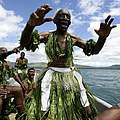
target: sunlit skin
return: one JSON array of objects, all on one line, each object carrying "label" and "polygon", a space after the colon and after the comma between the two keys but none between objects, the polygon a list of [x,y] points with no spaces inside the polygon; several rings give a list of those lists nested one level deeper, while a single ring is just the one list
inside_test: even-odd
[{"label": "sunlit skin", "polygon": [[[8,49],[4,47],[0,47],[0,51],[2,51],[0,55],[0,59],[3,63],[7,65],[10,71],[12,68],[12,67],[10,63],[11,62],[6,61],[5,59],[10,55],[14,53],[18,54],[17,53],[19,52],[18,48],[14,48],[14,49],[10,51],[6,50]],[[23,89],[27,88],[25,87],[27,86],[23,85],[20,79],[22,79],[22,77],[21,76],[23,75],[17,75],[13,77],[15,78],[14,79],[20,84]],[[22,57],[24,57],[24,54],[26,53],[22,53]],[[17,64],[17,63],[18,62],[14,63]],[[1,67],[0,66],[0,68],[1,68]]]},{"label": "sunlit skin", "polygon": [[98,116],[93,119],[96,120],[120,120],[120,105],[116,105],[114,106],[111,108],[110,108],[102,113]]},{"label": "sunlit skin", "polygon": [[6,51],[8,50],[4,47],[0,47],[0,52],[1,50],[0,56],[0,60],[2,60],[6,59],[6,57],[14,53],[16,53],[16,55],[19,51],[18,48],[14,48],[14,49],[10,51]]},{"label": "sunlit skin", "polygon": [[4,88],[4,85],[0,85],[0,114],[4,114],[6,109],[7,109],[8,105],[9,102],[11,98],[14,98],[15,100],[15,104],[18,111],[19,112],[24,112],[24,107],[23,103],[24,99],[23,95],[22,88],[21,88],[17,86],[5,86]]},{"label": "sunlit skin", "polygon": [[[25,54],[26,53],[22,52],[21,51],[20,58],[17,58],[15,63],[15,67],[19,67],[18,66],[19,61],[22,61],[22,64],[23,68],[26,64],[27,63],[28,65],[28,61],[25,57]],[[26,70],[26,67],[25,68]]]},{"label": "sunlit skin", "polygon": [[[9,100],[14,97],[15,99],[15,104],[18,110],[18,112],[22,112],[24,111],[24,107],[23,103],[24,99],[22,91],[22,88],[21,88],[17,86],[6,86],[5,84],[1,84],[3,85],[0,85],[0,114],[4,114],[4,113],[7,108]],[[9,70],[13,69],[12,68],[11,64],[4,59],[8,58],[6,57],[13,53],[17,53],[18,51],[18,49],[16,48],[11,51],[7,51],[7,49],[3,47],[1,48],[0,49],[2,52],[0,55],[3,57],[0,57],[0,59],[4,65],[7,65]],[[14,77],[17,82],[19,81],[19,79],[17,75],[14,76]],[[3,71],[3,67],[1,65],[0,70]]]},{"label": "sunlit skin", "polygon": [[[48,5],[46,4],[37,9],[36,11],[31,14],[26,26],[25,25],[25,29],[23,31],[21,38],[21,45],[26,46],[30,44],[32,32],[35,26],[39,26],[45,23],[46,22],[50,22],[52,21],[56,25],[56,29],[58,37],[58,41],[62,50],[65,51],[66,39],[67,32],[68,28],[71,23],[71,16],[68,10],[66,9],[60,9],[56,14],[54,18],[51,17],[45,18],[45,15],[53,9]],[[112,29],[116,27],[116,25],[111,25],[114,19],[115,18],[111,18],[110,14],[105,20],[105,22],[101,23],[100,24],[100,28],[97,30],[95,29],[96,34],[99,36],[98,40],[93,50],[92,49],[92,54],[98,54],[102,48],[106,40],[106,39],[109,35]],[[67,58],[63,57],[65,58],[61,58],[58,60],[57,61],[53,59],[54,66],[53,65],[48,63],[49,68],[50,67],[61,67],[65,68],[70,66],[67,66]],[[78,36],[71,34],[70,35],[71,37],[73,42],[75,43],[75,46],[79,46],[78,47],[83,49],[86,45],[86,42],[85,42]],[[41,32],[40,35],[40,43],[45,43],[45,38],[51,33],[49,32]],[[87,106],[86,109],[88,113],[88,114],[92,114],[89,106]]]},{"label": "sunlit skin", "polygon": [[[21,64],[22,68],[26,69],[27,68],[26,64],[28,64],[28,60],[29,59],[25,58],[25,54],[26,53],[22,52],[21,51],[20,58],[17,58],[15,63],[15,67],[18,68],[19,62],[23,63]],[[20,84],[24,92],[27,88],[27,84],[21,81],[23,81],[24,80],[23,75],[24,74],[20,73],[18,75],[20,79]]]},{"label": "sunlit skin", "polygon": [[34,81],[35,71],[35,69],[31,69],[29,70],[28,71],[28,77],[31,82]]}]

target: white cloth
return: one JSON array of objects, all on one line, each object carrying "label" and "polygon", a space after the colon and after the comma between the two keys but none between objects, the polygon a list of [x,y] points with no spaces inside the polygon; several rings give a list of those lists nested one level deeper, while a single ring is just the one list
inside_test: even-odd
[{"label": "white cloth", "polygon": [[[51,86],[52,76],[53,71],[62,72],[69,72],[73,70],[69,68],[64,68],[50,67],[51,69],[47,71],[45,75],[42,80],[41,87],[42,94],[41,95],[42,109],[44,111],[46,111],[49,107],[50,103],[49,102],[49,98]],[[73,72],[79,83],[80,87],[80,93],[81,97],[80,98],[81,102],[84,107],[89,106],[89,102],[87,98],[86,91],[82,83],[82,77],[78,72],[74,71]]]},{"label": "white cloth", "polygon": [[23,72],[22,71],[22,70],[18,69],[18,74]]},{"label": "white cloth", "polygon": [[[18,69],[18,74],[23,72],[22,71],[21,69]],[[25,70],[25,71],[27,75],[28,69]]]},{"label": "white cloth", "polygon": [[50,92],[51,86],[52,77],[52,73],[53,71],[52,70],[48,70],[42,80],[41,87],[42,94],[41,97],[42,106],[42,110],[45,111],[47,110],[50,104],[49,99]]},{"label": "white cloth", "polygon": [[16,81],[15,80],[12,76],[8,81],[8,85],[11,86],[17,86],[21,87],[21,85]]},{"label": "white cloth", "polygon": [[83,85],[82,82],[82,77],[78,72],[74,71],[74,74],[78,81],[80,86],[80,95],[81,95],[80,99],[83,106],[85,107],[89,106],[89,102],[87,98],[86,91],[86,90]]},{"label": "white cloth", "polygon": [[49,67],[53,70],[59,72],[70,72],[75,68],[73,67],[72,69],[68,68],[63,68],[53,67]]}]

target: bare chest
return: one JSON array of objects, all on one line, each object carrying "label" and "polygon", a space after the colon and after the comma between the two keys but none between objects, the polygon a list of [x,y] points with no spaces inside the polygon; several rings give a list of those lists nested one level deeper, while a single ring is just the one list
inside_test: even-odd
[{"label": "bare chest", "polygon": [[66,38],[65,38],[60,39],[59,37],[58,42],[59,44],[61,49],[64,51],[65,51],[66,45]]}]

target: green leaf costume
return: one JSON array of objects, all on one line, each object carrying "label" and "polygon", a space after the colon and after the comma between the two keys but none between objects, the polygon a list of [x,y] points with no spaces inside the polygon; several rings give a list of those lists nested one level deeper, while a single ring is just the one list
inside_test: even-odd
[{"label": "green leaf costume", "polygon": [[18,65],[17,68],[22,70],[27,68],[28,66],[27,60],[28,59],[24,58],[24,66],[23,63],[23,59],[22,61],[19,57],[18,61]]},{"label": "green leaf costume", "polygon": [[[69,33],[67,33],[66,44],[66,46],[65,51],[62,50],[58,42],[57,37],[57,32],[55,31],[56,32],[51,32],[47,38],[46,39],[46,46],[45,48],[48,59],[49,62],[53,62],[61,59],[62,58],[67,58],[67,64],[71,70],[70,72],[61,72],[53,70],[49,67],[43,69],[39,74],[38,80],[37,83],[37,87],[34,91],[30,92],[27,98],[26,99],[26,120],[88,120],[88,116],[86,111],[80,100],[81,96],[80,92],[81,90],[79,84],[78,79],[75,77],[74,72],[81,74],[80,71],[75,68],[72,69],[72,63],[73,57],[72,55],[74,43],[71,38]],[[49,70],[53,71],[52,72],[52,79],[50,83],[51,85],[50,89],[49,100],[50,104],[47,110],[45,111],[42,110],[42,103],[41,98],[43,93],[42,88],[42,84],[44,77]],[[97,115],[97,111],[95,107],[94,100],[92,96],[92,94],[87,85],[84,81],[83,83],[84,87],[86,90],[87,97],[89,101],[92,112],[91,120]],[[38,44],[41,43],[36,30],[33,34],[33,38],[31,44],[25,49],[35,51],[36,48],[38,48]],[[88,47],[83,50],[86,52],[89,47]],[[88,50],[89,54],[89,55],[93,53]],[[90,44],[92,43],[87,43]]]},{"label": "green leaf costume", "polygon": [[[23,59],[19,58],[17,60],[18,64],[17,65],[17,70],[21,70],[24,80],[27,76],[27,72],[26,72],[28,65],[28,60],[25,58]],[[23,60],[24,60],[24,64],[23,65]]]},{"label": "green leaf costume", "polygon": [[5,64],[4,65],[2,61],[0,61],[0,85],[3,84],[4,84],[8,85],[8,81],[6,80],[9,80],[10,77],[14,77],[17,72],[16,71],[14,68],[10,69],[9,70],[9,65],[8,67],[7,63]]}]

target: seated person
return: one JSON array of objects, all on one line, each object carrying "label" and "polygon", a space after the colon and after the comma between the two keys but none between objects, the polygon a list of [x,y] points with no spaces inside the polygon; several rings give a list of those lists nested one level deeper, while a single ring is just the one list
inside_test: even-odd
[{"label": "seated person", "polygon": [[27,74],[27,76],[23,82],[24,82],[24,85],[26,83],[28,88],[27,88],[25,92],[25,96],[27,96],[27,95],[31,90],[36,88],[35,81],[34,77],[35,79],[35,69],[33,68],[29,68]]},{"label": "seated person", "polygon": [[23,52],[21,52],[20,56],[21,57],[16,59],[15,66],[18,70],[18,73],[20,74],[18,74],[21,80],[21,81],[25,78],[27,74],[28,60],[29,59],[25,58],[25,53]]},{"label": "seated person", "polygon": [[10,51],[6,51],[8,50],[4,47],[1,47],[0,50],[0,115],[1,113],[0,117],[1,117],[0,119],[5,119],[3,118],[7,116],[6,112],[8,105],[9,102],[11,98],[14,98],[15,104],[18,111],[18,114],[20,114],[24,112],[24,105],[23,103],[24,99],[23,95],[22,88],[17,86],[8,86],[8,81],[12,76],[17,82],[21,83],[19,77],[17,75],[9,62],[4,59],[8,58],[6,57],[14,53],[17,53],[18,52],[18,48],[16,48]]}]

